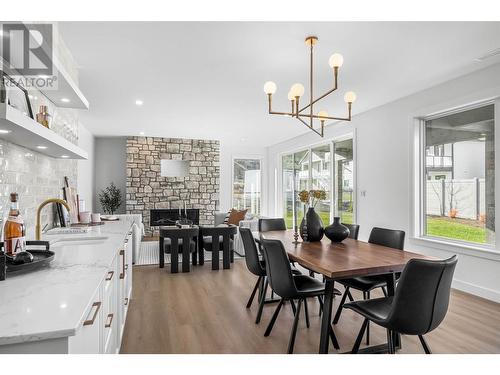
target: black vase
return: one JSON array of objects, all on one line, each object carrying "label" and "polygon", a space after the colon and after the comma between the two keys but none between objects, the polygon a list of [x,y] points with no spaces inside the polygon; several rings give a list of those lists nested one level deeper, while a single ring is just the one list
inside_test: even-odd
[{"label": "black vase", "polygon": [[[303,240],[310,242],[314,242],[322,240],[323,235],[323,224],[321,219],[315,211],[313,207],[309,207],[309,208],[306,214],[306,220],[302,219],[300,226],[300,234]],[[307,228],[307,237],[304,236],[305,228]]]},{"label": "black vase", "polygon": [[340,217],[334,217],[334,222],[330,225],[325,228],[324,231],[325,236],[331,240],[333,242],[340,242],[347,238],[349,236],[350,232],[349,228],[348,228],[340,223]]}]

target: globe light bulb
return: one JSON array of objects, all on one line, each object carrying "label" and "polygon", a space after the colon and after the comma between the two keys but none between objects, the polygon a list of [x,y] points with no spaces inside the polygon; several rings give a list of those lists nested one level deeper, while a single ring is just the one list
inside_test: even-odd
[{"label": "globe light bulb", "polygon": [[335,53],[331,55],[329,59],[329,65],[331,68],[340,67],[343,65],[343,60],[344,60],[342,55],[338,53]]},{"label": "globe light bulb", "polygon": [[344,101],[347,103],[353,103],[356,99],[357,98],[355,93],[351,91],[348,91],[344,96]]},{"label": "globe light bulb", "polygon": [[326,111],[322,110],[323,111],[318,112],[318,116],[319,116],[321,121],[325,121],[326,119],[327,116],[328,118],[328,113]]},{"label": "globe light bulb", "polygon": [[264,92],[267,94],[273,94],[276,92],[277,88],[276,84],[275,83],[271,81],[267,81],[264,85]]},{"label": "globe light bulb", "polygon": [[292,101],[295,100],[295,99],[291,91],[289,91],[288,94],[288,100]]},{"label": "globe light bulb", "polygon": [[295,84],[291,86],[290,92],[293,96],[294,97],[301,97],[304,93],[304,87],[302,84],[298,83]]}]

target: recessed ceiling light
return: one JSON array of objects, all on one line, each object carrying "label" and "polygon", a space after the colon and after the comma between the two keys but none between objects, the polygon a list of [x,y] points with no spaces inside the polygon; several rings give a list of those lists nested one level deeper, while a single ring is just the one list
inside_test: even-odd
[{"label": "recessed ceiling light", "polygon": [[10,130],[2,129],[0,129],[0,134],[7,134],[11,132]]},{"label": "recessed ceiling light", "polygon": [[141,106],[145,103],[143,101],[138,99],[138,100],[135,101],[135,104],[139,106]]},{"label": "recessed ceiling light", "polygon": [[46,146],[39,145],[35,147],[38,149],[43,150],[47,149],[47,146]]},{"label": "recessed ceiling light", "polygon": [[139,131],[139,135],[143,136],[145,134],[142,130],[140,133]]},{"label": "recessed ceiling light", "polygon": [[62,98],[61,101],[65,103],[69,103],[71,101],[67,98]]},{"label": "recessed ceiling light", "polygon": [[69,156],[67,155],[61,155],[61,158],[69,158]]},{"label": "recessed ceiling light", "polygon": [[245,142],[246,140],[246,138],[241,138],[240,140],[241,142]]}]

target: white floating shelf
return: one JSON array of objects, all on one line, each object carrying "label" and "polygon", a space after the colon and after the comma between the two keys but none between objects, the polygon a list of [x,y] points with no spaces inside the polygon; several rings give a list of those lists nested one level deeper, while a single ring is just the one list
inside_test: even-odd
[{"label": "white floating shelf", "polygon": [[[63,108],[85,109],[89,109],[89,103],[77,85],[58,60],[58,59],[54,57],[53,62],[54,73],[57,77],[57,90],[51,89],[45,90],[41,87],[40,90],[46,97],[58,107]],[[63,102],[63,98],[68,100]]]},{"label": "white floating shelf", "polygon": [[34,120],[28,117],[16,109],[4,103],[0,103],[0,138],[4,139],[7,141],[29,149],[42,154],[56,158],[79,159],[88,159],[88,153],[51,130],[46,128]]}]

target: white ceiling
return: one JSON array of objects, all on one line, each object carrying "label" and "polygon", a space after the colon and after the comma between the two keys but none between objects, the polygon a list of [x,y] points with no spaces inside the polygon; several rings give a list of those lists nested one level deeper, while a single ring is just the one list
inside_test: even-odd
[{"label": "white ceiling", "polygon": [[[96,136],[137,135],[142,131],[151,136],[220,139],[227,142],[267,146],[309,131],[295,119],[267,115],[267,100],[262,88],[265,81],[272,80],[279,86],[274,98],[274,110],[289,110],[286,93],[294,82],[302,82],[308,91],[308,51],[303,41],[307,35],[316,35],[320,38],[316,48],[315,77],[316,95],[331,87],[332,74],[328,64],[329,55],[339,51],[345,58],[340,72],[339,91],[317,106],[333,115],[344,115],[343,92],[353,90],[359,96],[352,109],[355,114],[500,61],[499,56],[477,63],[476,58],[500,46],[500,22],[405,22],[398,23],[362,22],[299,23],[165,22],[64,22],[59,25],[62,36],[80,66],[80,86],[90,103],[90,110],[81,114],[82,123]],[[135,105],[136,98],[144,101],[142,108]]]}]

